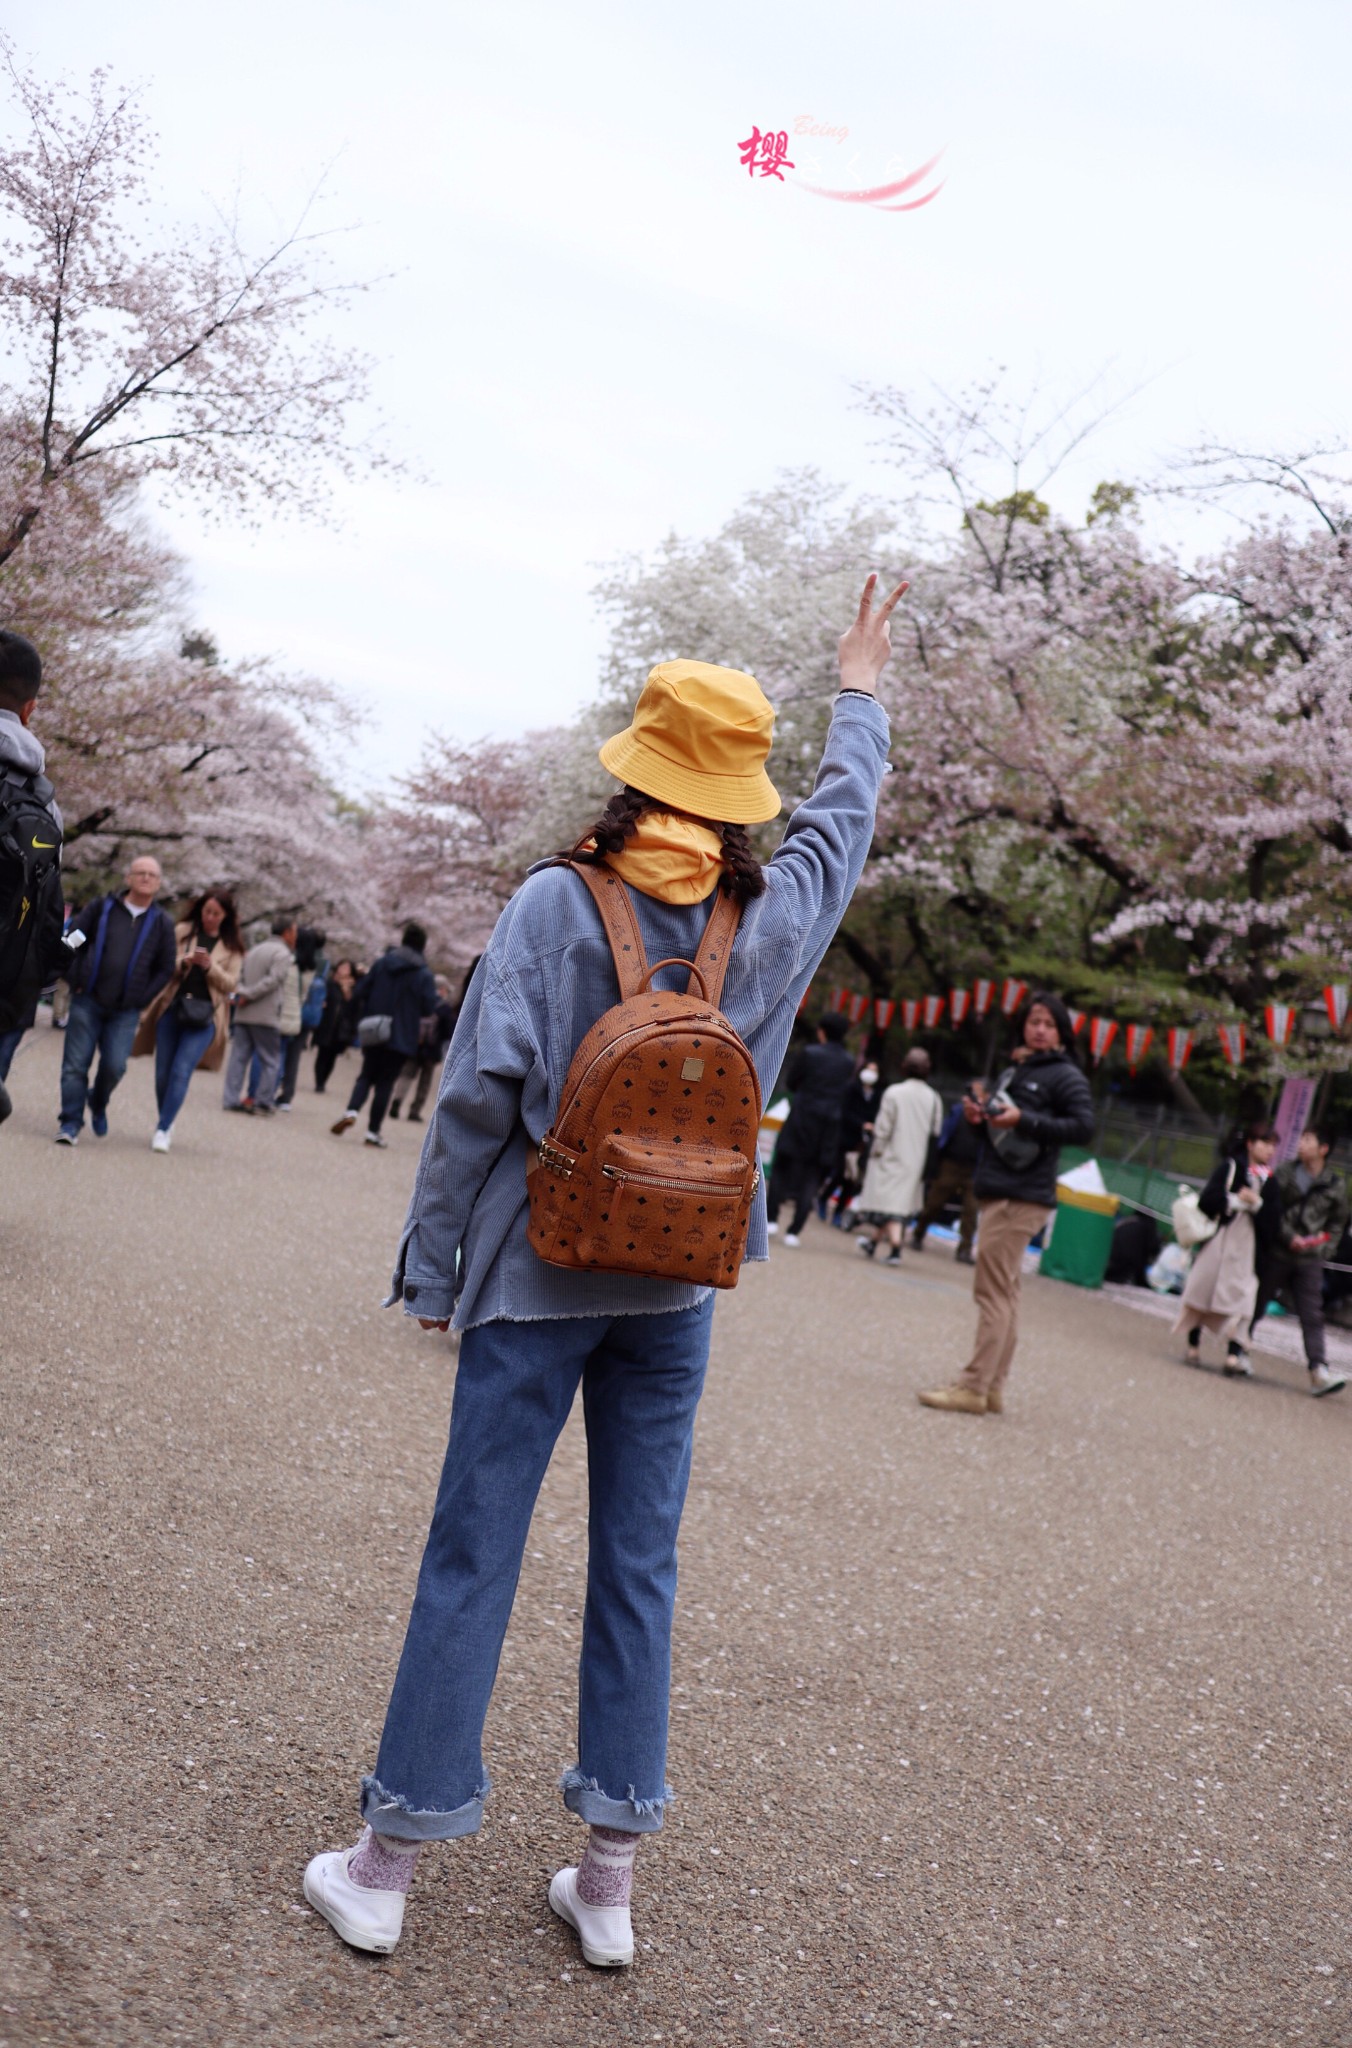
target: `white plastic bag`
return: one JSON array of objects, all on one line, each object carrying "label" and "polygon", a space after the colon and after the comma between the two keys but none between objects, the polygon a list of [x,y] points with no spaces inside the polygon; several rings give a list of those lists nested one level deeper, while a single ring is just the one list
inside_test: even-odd
[{"label": "white plastic bag", "polygon": [[1163,1294],[1182,1294],[1191,1261],[1189,1252],[1179,1243],[1165,1245],[1146,1273],[1147,1284],[1153,1291]]}]

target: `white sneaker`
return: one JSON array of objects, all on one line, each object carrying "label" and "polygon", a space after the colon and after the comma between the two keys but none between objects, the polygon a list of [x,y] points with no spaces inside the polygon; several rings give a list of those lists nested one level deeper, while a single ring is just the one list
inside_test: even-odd
[{"label": "white sneaker", "polygon": [[791,1232],[785,1234],[784,1241],[785,1246],[795,1248],[799,1246],[801,1241],[799,1236]]},{"label": "white sneaker", "polygon": [[358,1121],[357,1112],[345,1110],[331,1127],[332,1134],[341,1135]]},{"label": "white sneaker", "polygon": [[1311,1388],[1314,1396],[1318,1397],[1342,1390],[1347,1385],[1346,1376],[1335,1371],[1326,1364],[1320,1364],[1310,1369]]},{"label": "white sneaker", "polygon": [[366,1844],[370,1831],[366,1829],[356,1844],[345,1850],[316,1855],[306,1867],[303,1882],[304,1895],[312,1907],[323,1916],[346,1943],[358,1949],[384,1954],[392,1952],[401,1934],[406,1895],[402,1892],[372,1889],[355,1884],[347,1872],[351,1860]]},{"label": "white sneaker", "polygon": [[550,1883],[548,1897],[551,1910],[579,1934],[584,1960],[597,1967],[628,1967],[634,1962],[634,1948],[630,1909],[626,1907],[595,1908],[583,1904],[576,1894],[577,1868],[569,1866],[558,1871]]},{"label": "white sneaker", "polygon": [[368,1145],[387,1149],[388,1142],[381,1134],[367,1130],[364,1142]]},{"label": "white sneaker", "polygon": [[773,1220],[767,1220],[767,1235],[773,1237],[777,1235],[779,1227],[777,1221]]},{"label": "white sneaker", "polygon": [[171,1140],[171,1132],[157,1128],[152,1137],[150,1149],[156,1153],[166,1153],[170,1150]]}]

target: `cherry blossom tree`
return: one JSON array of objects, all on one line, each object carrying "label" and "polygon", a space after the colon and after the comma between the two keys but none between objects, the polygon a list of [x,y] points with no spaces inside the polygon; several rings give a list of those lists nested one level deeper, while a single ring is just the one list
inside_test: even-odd
[{"label": "cherry blossom tree", "polygon": [[511,741],[489,739],[465,746],[436,733],[429,736],[416,770],[399,780],[393,801],[380,807],[372,820],[371,849],[374,882],[387,925],[393,930],[410,917],[427,927],[434,957],[445,966],[465,967],[482,951],[499,913],[535,858],[556,848],[543,842],[541,823],[552,767],[570,736],[542,732]]},{"label": "cherry blossom tree", "polygon": [[365,389],[365,364],[334,346],[324,329],[328,313],[353,290],[323,274],[321,247],[304,220],[274,246],[250,250],[233,223],[181,228],[158,247],[139,223],[154,216],[153,143],[133,94],[117,91],[106,71],[95,71],[86,91],[42,82],[21,67],[7,40],[0,60],[26,131],[0,152],[0,343],[6,366],[5,470],[0,483],[0,565],[8,561],[65,492],[94,470],[111,471],[120,485],[153,479],[194,492],[207,513],[247,514],[260,504],[315,510],[328,472],[358,460],[349,428]]},{"label": "cherry blossom tree", "polygon": [[0,353],[0,607],[42,650],[45,675],[37,727],[65,813],[69,890],[81,896],[117,872],[131,846],[153,845],[172,888],[236,885],[248,916],[294,907],[366,948],[385,930],[368,856],[372,822],[337,793],[328,763],[353,717],[335,691],[312,679],[284,676],[267,662],[223,662],[192,624],[184,566],[153,532],[146,506],[150,487],[188,489],[208,514],[318,510],[327,476],[370,456],[353,441],[353,412],[364,391],[364,365],[329,342],[323,321],[345,291],[325,278],[318,245],[303,227],[273,248],[249,252],[229,222],[153,241],[139,223],[154,216],[153,147],[135,101],[97,72],[86,93],[37,81],[1,43],[0,66],[21,116],[18,139],[0,148]]}]

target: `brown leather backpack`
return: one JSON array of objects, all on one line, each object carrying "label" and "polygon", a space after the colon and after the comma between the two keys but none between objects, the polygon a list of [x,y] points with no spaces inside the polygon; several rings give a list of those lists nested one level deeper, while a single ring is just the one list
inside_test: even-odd
[{"label": "brown leather backpack", "polygon": [[[539,1163],[529,1171],[529,1241],[543,1260],[573,1270],[619,1272],[729,1289],[737,1284],[759,1172],[757,1142],[762,1100],[751,1054],[717,1006],[740,913],[737,901],[721,892],[693,962],[665,961],[649,967],[633,906],[623,883],[610,869],[571,863],[597,901],[614,959],[622,999],[595,1022],[574,1053],[553,1126],[539,1147]],[[654,989],[651,977],[667,965],[690,965],[685,992]]]}]

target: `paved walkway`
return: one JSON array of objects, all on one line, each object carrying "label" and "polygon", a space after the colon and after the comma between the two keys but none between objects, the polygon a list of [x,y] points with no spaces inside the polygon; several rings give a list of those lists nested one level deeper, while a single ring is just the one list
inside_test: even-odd
[{"label": "paved walkway", "polygon": [[589,1972],[542,1902],[548,1874],[581,1840],[552,1788],[570,1755],[584,1553],[582,1444],[571,1426],[543,1492],[488,1737],[496,1791],[482,1836],[427,1857],[394,1959],[355,1957],[303,1905],[297,1880],[307,1854],[352,1836],[354,1779],[372,1758],[444,1441],[455,1353],[379,1305],[419,1135],[397,1124],[384,1154],[331,1138],[312,1094],[271,1124],[221,1116],[217,1083],[199,1076],[169,1157],[150,1155],[150,1074],[139,1062],[114,1102],[110,1138],[54,1148],[57,1042],[40,1033],[15,1063],[16,1116],[0,1135],[6,1553],[0,1578],[6,1741],[0,2044],[505,2043],[580,2048],[636,2043],[1152,2044],[1152,2048],[1352,2042],[1348,1883],[1352,1395],[1314,1403],[1297,1366],[1265,1356],[1251,1385],[1184,1370],[1158,1323],[1056,1283],[1032,1279],[1009,1413],[981,1421],[921,1411],[914,1390],[958,1367],[972,1325],[968,1275],[935,1250],[889,1274],[818,1227],[721,1302],[683,1549],[671,1768],[680,1804],[639,1865],[640,1964],[623,1976]]}]

